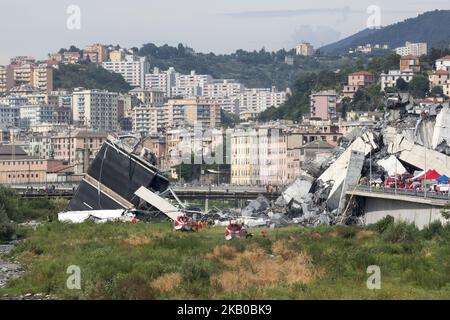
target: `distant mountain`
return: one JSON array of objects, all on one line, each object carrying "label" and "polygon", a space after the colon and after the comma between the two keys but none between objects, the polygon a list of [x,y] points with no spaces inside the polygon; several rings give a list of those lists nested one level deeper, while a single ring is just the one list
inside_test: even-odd
[{"label": "distant mountain", "polygon": [[346,38],[331,44],[326,45],[320,48],[320,52],[331,54],[340,54],[348,52],[348,49],[367,44],[388,44],[391,49],[404,45],[406,41],[415,42],[427,42],[429,48],[434,47],[448,47],[450,43],[450,10],[436,10],[423,13],[414,18],[407,19],[402,22],[397,23],[378,29],[366,29]]}]

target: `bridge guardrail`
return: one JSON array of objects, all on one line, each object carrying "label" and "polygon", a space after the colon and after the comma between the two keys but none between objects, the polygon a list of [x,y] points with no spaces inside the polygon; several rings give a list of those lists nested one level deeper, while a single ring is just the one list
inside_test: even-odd
[{"label": "bridge guardrail", "polygon": [[350,185],[348,189],[349,191],[353,190],[357,190],[370,192],[383,193],[402,195],[417,197],[437,199],[448,200],[450,201],[450,193],[444,194],[437,193],[432,191],[414,191],[402,188],[377,188],[364,185]]}]

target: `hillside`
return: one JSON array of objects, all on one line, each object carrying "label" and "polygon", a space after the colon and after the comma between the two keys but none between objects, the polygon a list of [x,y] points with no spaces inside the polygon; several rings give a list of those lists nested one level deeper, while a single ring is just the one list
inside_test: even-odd
[{"label": "hillside", "polygon": [[82,87],[89,89],[99,89],[120,92],[124,92],[131,89],[130,85],[126,82],[122,76],[118,74],[111,73],[101,67],[91,64],[84,64],[80,65],[74,64],[72,65],[60,65],[54,74],[54,87],[72,90],[73,88]]},{"label": "hillside", "polygon": [[399,46],[403,46],[406,41],[415,42],[427,42],[429,47],[448,47],[450,40],[450,10],[436,10],[423,13],[414,18],[410,18],[403,21],[382,28],[377,30],[370,30],[366,29],[351,36],[331,44],[329,44],[320,48],[321,52],[329,54],[339,54],[346,53],[349,48],[353,48],[359,45],[372,44],[388,44],[391,49]]},{"label": "hillside", "polygon": [[[158,46],[152,43],[148,43],[143,45],[140,49],[136,49],[139,55],[148,57],[152,68],[157,66],[161,70],[166,70],[170,67],[174,67],[176,71],[187,75],[192,69],[201,74],[209,74],[218,79],[234,79],[242,83],[248,87],[267,87],[276,86],[278,89],[283,90],[291,85],[300,74],[306,71],[316,71],[340,68],[346,60],[338,57],[311,57],[295,56],[293,50],[288,51],[284,49],[272,52],[262,49],[258,51],[252,51],[238,50],[234,53],[230,54],[198,53],[193,53],[191,48],[187,48],[180,44],[176,47],[166,45]],[[285,63],[285,56],[294,56],[294,65],[289,65]]]}]

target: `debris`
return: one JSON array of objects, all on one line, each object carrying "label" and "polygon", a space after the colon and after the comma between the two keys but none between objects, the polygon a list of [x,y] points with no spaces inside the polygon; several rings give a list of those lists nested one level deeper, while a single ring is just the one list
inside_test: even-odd
[{"label": "debris", "polygon": [[386,171],[389,176],[393,176],[397,174],[402,174],[407,173],[406,169],[402,164],[394,155],[390,155],[389,157],[378,161],[376,163],[380,166]]},{"label": "debris", "polygon": [[243,209],[242,212],[242,216],[247,217],[254,217],[258,215],[263,212],[270,207],[270,203],[269,200],[262,195],[259,195],[256,199],[251,201],[248,206]]},{"label": "debris", "polygon": [[135,216],[131,210],[117,209],[119,210],[101,210],[79,211],[73,211],[63,212],[58,214],[58,220],[62,222],[81,223],[85,221],[90,220],[94,221],[97,223],[103,223],[109,221],[131,221]]}]

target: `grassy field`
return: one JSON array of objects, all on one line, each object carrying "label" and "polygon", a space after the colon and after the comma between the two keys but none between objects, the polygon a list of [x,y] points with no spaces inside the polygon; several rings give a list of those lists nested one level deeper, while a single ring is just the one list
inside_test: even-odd
[{"label": "grassy field", "polygon": [[[393,224],[385,221],[368,229],[344,226],[324,226],[316,228],[302,228],[298,226],[276,229],[253,229],[255,236],[250,240],[223,241],[223,227],[212,228],[189,234],[173,232],[169,222],[128,224],[124,223],[108,223],[100,225],[92,223],[73,225],[54,222],[44,224],[34,231],[25,230],[26,239],[10,254],[26,265],[29,271],[23,278],[10,282],[6,288],[0,289],[0,296],[4,294],[44,293],[67,299],[418,299],[450,299],[450,228],[434,224],[428,229],[420,231],[411,226],[403,224]],[[75,264],[81,268],[81,290],[66,289],[67,267]],[[381,269],[381,290],[367,290],[368,265],[378,265]]]}]

